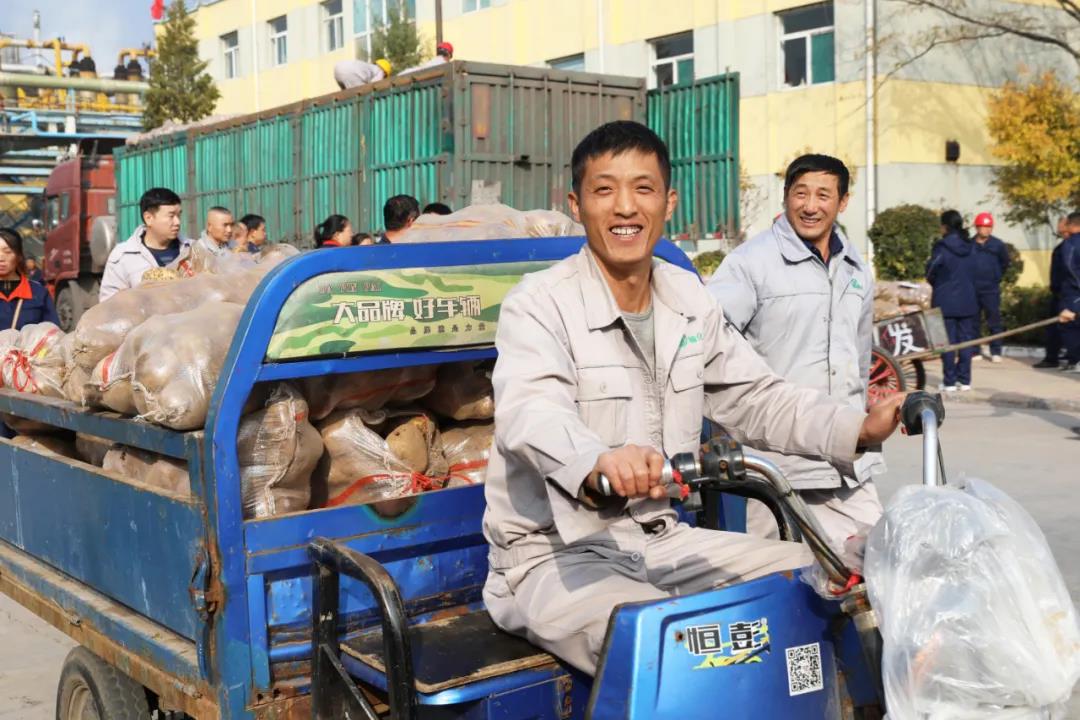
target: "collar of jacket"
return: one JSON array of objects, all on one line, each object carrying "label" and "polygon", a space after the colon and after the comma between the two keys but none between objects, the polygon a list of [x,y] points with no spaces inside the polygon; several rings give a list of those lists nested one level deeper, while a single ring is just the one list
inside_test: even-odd
[{"label": "collar of jacket", "polygon": [[[812,259],[814,255],[807,247],[805,243],[797,234],[791,226],[785,214],[782,214],[772,225],[771,230],[777,241],[780,253],[788,262],[797,263]],[[860,261],[849,252],[849,245],[844,235],[834,224],[833,233],[839,240],[842,248],[839,256],[856,268],[861,268]]]},{"label": "collar of jacket", "polygon": [[16,299],[31,300],[33,296],[31,285],[27,275],[20,273],[20,281],[13,290],[10,295],[6,296],[0,292],[0,299],[9,302]]},{"label": "collar of jacket", "polygon": [[[121,244],[121,252],[139,254],[143,248],[149,249],[143,241],[146,229],[145,225],[139,225],[127,241]],[[180,235],[178,238],[181,250],[190,245],[192,241]]]},{"label": "collar of jacket", "polygon": [[[610,326],[622,316],[611,291],[594,255],[586,244],[576,257],[580,274],[580,288],[589,329],[594,330]],[[654,302],[658,301],[677,314],[689,319],[696,316],[693,301],[678,284],[672,280],[669,273],[657,271],[658,266],[664,262],[654,258],[650,283]]]}]

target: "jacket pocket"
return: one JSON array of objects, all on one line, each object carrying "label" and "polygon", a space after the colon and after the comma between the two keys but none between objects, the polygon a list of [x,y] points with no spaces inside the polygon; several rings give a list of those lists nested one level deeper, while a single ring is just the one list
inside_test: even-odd
[{"label": "jacket pocket", "polygon": [[610,447],[621,447],[626,443],[629,412],[629,404],[633,395],[631,379],[627,368],[620,366],[602,366],[578,369],[578,384],[577,401],[579,415],[584,423]]},{"label": "jacket pocket", "polygon": [[665,426],[675,431],[675,440],[679,443],[696,442],[700,435],[703,421],[704,381],[704,355],[680,356],[672,366],[670,377],[671,392],[665,418]]}]

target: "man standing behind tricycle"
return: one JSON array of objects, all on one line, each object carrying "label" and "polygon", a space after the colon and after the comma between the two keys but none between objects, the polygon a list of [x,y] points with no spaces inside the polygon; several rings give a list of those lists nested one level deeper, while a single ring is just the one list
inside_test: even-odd
[{"label": "man standing behind tricycle", "polygon": [[[720,309],[694,274],[653,259],[653,250],[677,203],[667,148],[651,129],[625,120],[601,126],[584,138],[573,153],[571,210],[586,229],[587,245],[580,253],[523,280],[503,301],[496,344],[500,355],[493,375],[496,403],[495,440],[486,481],[485,535],[490,545],[490,570],[484,591],[485,603],[497,626],[526,637],[584,672],[594,673],[611,611],[619,603],[660,599],[747,580],[811,563],[806,546],[695,528],[679,523],[661,483],[662,457],[697,450],[702,416],[722,424],[739,440],[816,457],[850,468],[864,446],[880,443],[896,429],[899,395],[867,412],[781,380],[724,319]],[[608,503],[598,493],[598,475],[605,475],[619,497]]]},{"label": "man standing behind tricycle", "polygon": [[[866,407],[873,334],[873,277],[869,265],[837,226],[837,217],[848,206],[850,174],[843,162],[828,155],[808,154],[795,159],[786,170],[784,189],[784,213],[766,230],[729,253],[707,286],[731,323],[742,333],[774,372],[801,387],[811,388],[858,409]],[[871,476],[885,472],[880,453],[867,453],[850,468],[799,456],[771,456],[814,514],[835,550],[841,549],[848,538],[875,524],[883,511]],[[763,537],[778,538],[777,527],[769,510],[762,503],[750,500],[747,505],[747,533]]]}]

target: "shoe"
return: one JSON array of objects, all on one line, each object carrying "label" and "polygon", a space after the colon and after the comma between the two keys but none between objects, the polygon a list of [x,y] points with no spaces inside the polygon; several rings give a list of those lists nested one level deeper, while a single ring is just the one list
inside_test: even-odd
[{"label": "shoe", "polygon": [[978,361],[982,360],[984,356],[980,354],[977,354],[972,357],[972,361]]},{"label": "shoe", "polygon": [[1060,367],[1059,361],[1052,360],[1048,359],[1043,360],[1033,365],[1033,368],[1040,369],[1056,369]]},{"label": "shoe", "polygon": [[998,363],[1002,362],[1003,359],[1001,355],[992,355],[989,360],[993,363]]},{"label": "shoe", "polygon": [[964,384],[960,384],[957,386],[959,391],[964,392],[969,391],[972,389],[971,385]]},{"label": "shoe", "polygon": [[959,388],[955,385],[943,385],[939,388],[945,392],[956,392]]},{"label": "shoe", "polygon": [[1078,363],[1067,364],[1060,369],[1064,372],[1080,373],[1080,362],[1076,362]]}]

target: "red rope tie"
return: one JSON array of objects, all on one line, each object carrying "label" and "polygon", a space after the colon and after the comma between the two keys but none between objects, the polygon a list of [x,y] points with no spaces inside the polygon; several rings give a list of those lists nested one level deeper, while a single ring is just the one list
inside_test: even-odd
[{"label": "red rope tie", "polygon": [[843,587],[839,589],[830,589],[831,594],[838,596],[846,594],[849,591],[857,584],[863,580],[862,576],[857,573],[852,573]]},{"label": "red rope tie", "polygon": [[33,377],[33,368],[26,355],[16,349],[12,349],[5,355],[0,368],[0,387],[4,384],[1,379],[10,373],[11,379],[11,387],[18,392],[22,393],[27,392],[35,394],[39,394],[39,389]]}]

